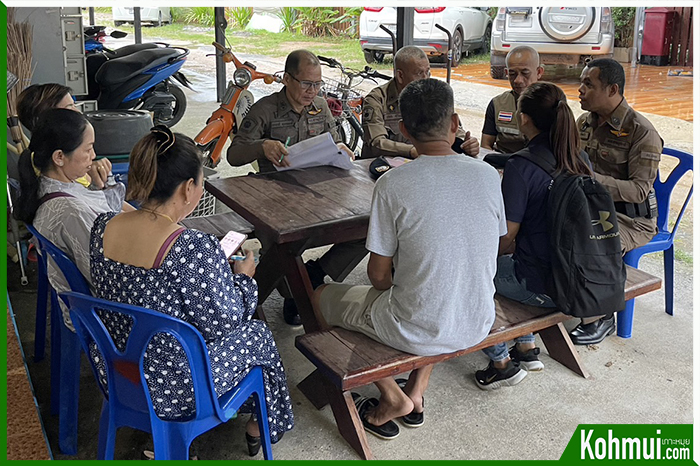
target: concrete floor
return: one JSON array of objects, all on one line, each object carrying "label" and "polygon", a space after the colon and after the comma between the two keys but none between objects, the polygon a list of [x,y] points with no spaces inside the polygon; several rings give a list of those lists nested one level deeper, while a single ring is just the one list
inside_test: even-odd
[{"label": "concrete floor", "polygon": [[[546,367],[545,372],[530,374],[520,385],[489,392],[480,391],[473,382],[473,372],[488,363],[483,354],[472,354],[440,364],[435,368],[426,397],[426,424],[418,429],[403,428],[400,437],[386,442],[369,435],[370,445],[377,459],[558,459],[579,423],[692,423],[693,366],[692,361],[692,269],[684,263],[676,262],[676,315],[672,318],[664,313],[664,296],[661,290],[637,299],[633,337],[629,340],[611,336],[598,346],[576,347],[592,377],[583,379],[549,358],[544,349],[541,357]],[[286,325],[281,318],[281,299],[276,292],[264,304],[269,325],[275,336],[287,373],[295,410],[296,426],[272,449],[276,459],[357,459],[356,454],[338,434],[330,407],[317,411],[295,387],[314,368],[294,347],[294,337],[303,331]],[[92,459],[96,457],[101,396],[85,358],[81,372],[79,451],[75,458],[61,455],[57,447],[57,418],[49,414],[49,354],[42,362],[33,362],[34,319],[36,275],[34,265],[30,266],[30,284],[20,290],[17,265],[11,264],[8,269],[8,286],[35,391],[55,459]],[[248,459],[244,439],[244,419],[234,419],[195,439],[192,450],[202,459]],[[150,447],[150,435],[124,427],[117,436],[116,459],[139,459],[142,450]],[[642,259],[641,268],[658,276],[663,274],[661,256],[653,255]],[[347,280],[351,283],[368,283],[363,262]],[[358,391],[373,396],[379,395],[375,387],[369,386]],[[309,258],[321,254],[322,249],[309,251]],[[576,322],[572,320],[567,325],[570,329]]]},{"label": "concrete floor", "polygon": [[[440,364],[435,368],[426,397],[426,424],[418,429],[403,428],[400,437],[386,442],[369,435],[370,445],[377,459],[507,459],[558,459],[579,423],[692,423],[693,363],[692,355],[693,327],[693,266],[676,260],[676,315],[672,318],[664,313],[664,296],[661,290],[637,299],[633,339],[610,337],[599,345],[576,348],[592,377],[583,379],[549,358],[544,349],[541,358],[547,367],[543,373],[529,375],[520,385],[489,392],[480,391],[473,382],[474,371],[487,365],[487,358],[481,354],[472,354]],[[316,411],[295,386],[314,368],[294,347],[294,337],[303,331],[287,327],[281,318],[282,301],[276,291],[264,304],[269,325],[275,336],[287,373],[295,409],[296,427],[272,448],[275,459],[357,459],[357,455],[338,434],[330,407]],[[30,265],[30,285],[20,287],[18,265],[10,263],[8,267],[8,287],[32,379],[50,443],[56,459],[92,459],[96,457],[99,417],[102,398],[85,359],[81,372],[79,452],[74,458],[61,455],[57,447],[57,418],[49,414],[49,356],[38,364],[33,361],[36,280],[35,265]],[[248,459],[244,438],[244,419],[235,419],[197,438],[192,447],[200,459]],[[466,127],[480,130],[479,114],[484,115],[481,101],[490,98],[482,90],[488,86],[460,84],[456,91],[460,102],[472,102],[460,111]],[[207,96],[188,94],[191,98],[186,117],[174,129],[193,137],[216,106]],[[143,449],[150,448],[150,435],[126,428],[117,435],[116,459],[139,459]],[[642,258],[641,268],[658,276],[664,275],[661,256],[657,254]],[[368,284],[364,262],[347,278],[349,283]],[[225,176],[248,172],[248,167],[232,168],[223,161],[217,170]],[[374,386],[368,386],[359,391],[375,396],[379,393]],[[323,249],[309,251],[308,258],[321,254]],[[572,320],[566,325],[571,328],[577,323]],[[501,91],[491,87],[491,95]]]}]

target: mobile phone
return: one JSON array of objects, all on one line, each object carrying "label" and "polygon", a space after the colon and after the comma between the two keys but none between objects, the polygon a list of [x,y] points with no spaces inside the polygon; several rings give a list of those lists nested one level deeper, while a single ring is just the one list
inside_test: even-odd
[{"label": "mobile phone", "polygon": [[229,231],[220,242],[222,248],[227,258],[231,256],[240,248],[243,243],[247,238],[247,235],[245,234],[233,231]]}]

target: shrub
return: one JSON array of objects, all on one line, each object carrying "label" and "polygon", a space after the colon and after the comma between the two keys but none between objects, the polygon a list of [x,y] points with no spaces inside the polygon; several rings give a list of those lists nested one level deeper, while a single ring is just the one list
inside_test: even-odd
[{"label": "shrub", "polygon": [[202,26],[213,27],[215,23],[214,11],[214,7],[191,7],[187,13],[185,17],[185,22],[190,23],[196,23]]},{"label": "shrub", "polygon": [[363,9],[359,7],[344,8],[318,7],[303,7],[297,9],[298,13],[298,28],[301,33],[314,37],[333,36],[346,36],[355,37],[357,34],[359,15]]},{"label": "shrub", "polygon": [[253,15],[253,7],[226,7],[225,10],[225,15],[229,24],[233,27],[239,29],[244,29],[250,21]]},{"label": "shrub", "polygon": [[634,25],[636,7],[611,7],[612,15],[615,26],[615,41],[614,46],[619,47],[631,47],[633,44],[634,34],[635,36]]},{"label": "shrub", "polygon": [[293,7],[282,7],[275,15],[281,20],[283,24],[282,28],[282,32],[294,33],[298,27],[298,19],[299,15],[297,9]]}]

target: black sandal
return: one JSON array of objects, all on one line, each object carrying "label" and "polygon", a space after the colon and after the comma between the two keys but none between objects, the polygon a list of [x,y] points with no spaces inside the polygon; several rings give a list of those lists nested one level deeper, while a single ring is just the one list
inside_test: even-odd
[{"label": "black sandal", "polygon": [[383,440],[390,440],[398,437],[400,431],[398,426],[395,422],[391,420],[379,426],[372,424],[367,420],[366,416],[368,409],[375,408],[378,406],[379,402],[376,398],[368,398],[352,392],[353,399],[364,428],[368,432]]},{"label": "black sandal", "polygon": [[[403,424],[407,427],[412,428],[416,428],[422,426],[424,423],[424,412],[418,413],[413,412],[400,418]],[[399,378],[395,380],[398,385],[401,389],[405,388],[408,381],[407,379]],[[422,406],[425,407],[424,397],[422,399]]]}]

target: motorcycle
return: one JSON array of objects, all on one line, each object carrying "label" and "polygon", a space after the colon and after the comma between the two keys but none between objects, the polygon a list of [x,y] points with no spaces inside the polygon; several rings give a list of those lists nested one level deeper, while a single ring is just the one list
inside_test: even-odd
[{"label": "motorcycle", "polygon": [[[186,60],[189,50],[181,47],[173,47],[161,42],[128,45],[113,51],[105,48],[102,42],[106,36],[103,26],[93,26],[84,30],[86,36],[86,62],[88,85],[88,94],[80,100],[97,100],[99,110],[139,109],[152,112],[154,124],[175,125],[183,116],[188,102],[183,91],[173,80],[191,89],[190,82],[180,70]],[[115,31],[109,35],[115,37],[125,37],[125,33]]]},{"label": "motorcycle", "polygon": [[231,47],[227,48],[216,42],[211,43],[223,56],[223,62],[228,63],[234,62],[236,69],[233,74],[233,79],[229,82],[219,108],[212,113],[205,126],[194,139],[202,153],[205,166],[213,168],[219,163],[224,146],[228,137],[233,137],[237,132],[242,121],[254,103],[254,95],[247,89],[254,80],[261,79],[267,84],[280,83],[282,79],[277,75],[258,72],[255,66],[247,61],[243,63],[232,53]]}]

